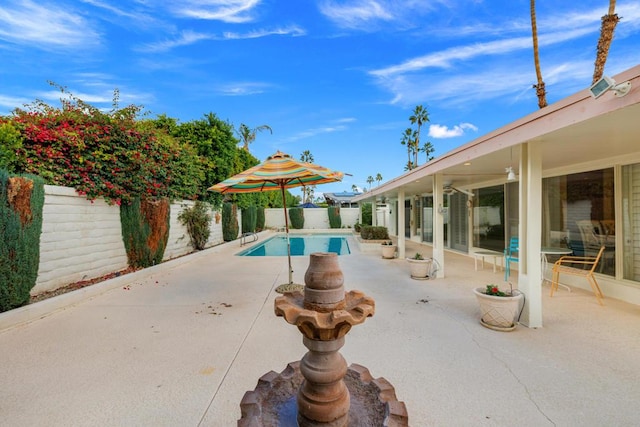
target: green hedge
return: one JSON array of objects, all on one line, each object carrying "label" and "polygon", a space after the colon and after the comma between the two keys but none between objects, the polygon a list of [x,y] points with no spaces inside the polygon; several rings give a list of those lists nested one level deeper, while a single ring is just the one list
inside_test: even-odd
[{"label": "green hedge", "polygon": [[328,207],[328,213],[330,228],[334,229],[343,227],[342,226],[342,225],[340,213],[340,207],[336,206],[332,206]]},{"label": "green hedge", "polygon": [[389,240],[388,230],[386,227],[380,226],[374,226],[362,225],[360,235],[363,240]]},{"label": "green hedge", "polygon": [[164,255],[169,233],[170,208],[169,199],[164,199],[153,201],[134,198],[131,204],[120,206],[121,228],[129,266],[136,268],[144,268],[161,263]]},{"label": "green hedge", "polygon": [[0,311],[6,311],[29,303],[30,292],[36,283],[39,264],[40,250],[40,238],[42,230],[42,216],[44,201],[44,182],[41,178],[29,175],[19,176],[10,176],[6,170],[0,170]]},{"label": "green hedge", "polygon": [[288,208],[290,223],[291,228],[296,229],[304,229],[304,213],[303,208],[297,207]]},{"label": "green hedge", "polygon": [[239,227],[237,219],[237,208],[235,204],[229,203],[224,203],[222,209],[222,224],[223,240],[226,242],[232,241],[238,238],[239,231]]},{"label": "green hedge", "polygon": [[257,207],[256,210],[256,231],[263,231],[265,228],[265,211],[264,207]]},{"label": "green hedge", "polygon": [[253,233],[256,229],[257,217],[257,211],[255,206],[250,206],[242,210],[242,233],[246,233],[249,232]]}]

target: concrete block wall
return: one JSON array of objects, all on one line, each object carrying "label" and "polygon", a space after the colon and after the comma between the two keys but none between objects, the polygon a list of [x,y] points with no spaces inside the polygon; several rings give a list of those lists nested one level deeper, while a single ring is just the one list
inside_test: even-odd
[{"label": "concrete block wall", "polygon": [[40,241],[40,258],[38,276],[35,287],[31,291],[33,295],[56,289],[68,284],[97,277],[127,268],[127,260],[123,240],[121,235],[119,207],[109,205],[102,200],[89,201],[78,195],[73,188],[45,185],[45,201],[43,211],[43,229]]},{"label": "concrete block wall", "polygon": [[[330,229],[328,213],[326,208],[304,208],[304,229]],[[265,210],[265,228],[285,228],[284,208],[269,208]],[[358,222],[359,214],[359,208],[341,208],[340,213],[343,227],[352,227]]]},{"label": "concrete block wall", "polygon": [[[72,283],[95,278],[128,268],[128,264],[121,231],[119,206],[115,205],[111,206],[100,199],[89,201],[83,196],[79,196],[73,188],[45,185],[45,198],[43,212],[43,229],[40,241],[40,256],[38,276],[35,287],[30,291],[32,295],[54,290]],[[171,204],[170,215],[170,230],[167,245],[163,259],[166,260],[187,254],[193,251],[186,228],[177,219],[180,212],[187,206],[194,205],[190,200]],[[216,211],[212,211],[211,234],[206,247],[223,243],[221,221],[215,222]]]},{"label": "concrete block wall", "polygon": [[[121,233],[120,214],[118,205],[109,205],[103,200],[88,201],[84,196],[79,196],[73,188],[45,185],[45,198],[43,216],[43,231],[41,236],[39,269],[36,284],[31,291],[32,295],[54,290],[72,283],[92,279],[128,268],[126,253]],[[188,201],[172,203],[170,211],[170,230],[163,261],[187,254],[193,251],[186,228],[179,222],[178,217],[181,211],[195,202]],[[323,208],[305,209],[305,228],[314,229],[329,229],[329,224],[327,209]],[[211,234],[206,247],[223,244],[222,227],[220,219],[216,220],[216,212],[212,210]],[[284,227],[284,209],[265,209],[265,219],[266,227]],[[358,221],[358,208],[341,208],[341,214],[343,227],[352,226]],[[241,213],[238,209],[238,223],[241,224]]]}]

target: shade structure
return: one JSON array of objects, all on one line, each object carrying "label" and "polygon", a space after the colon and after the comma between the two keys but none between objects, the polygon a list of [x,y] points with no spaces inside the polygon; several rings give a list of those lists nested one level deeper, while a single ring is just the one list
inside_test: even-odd
[{"label": "shade structure", "polygon": [[295,160],[289,155],[278,151],[263,162],[249,169],[212,186],[207,190],[223,193],[247,193],[280,190],[282,195],[285,220],[289,274],[289,284],[293,284],[293,272],[291,262],[288,219],[287,215],[285,190],[290,188],[341,181],[344,175],[342,172],[334,171],[324,167],[310,163]]}]

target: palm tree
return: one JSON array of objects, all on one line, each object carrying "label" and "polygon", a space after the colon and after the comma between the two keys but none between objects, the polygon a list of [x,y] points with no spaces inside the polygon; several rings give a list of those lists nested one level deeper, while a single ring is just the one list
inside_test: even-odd
[{"label": "palm tree", "polygon": [[411,170],[412,160],[411,158],[415,144],[415,140],[417,136],[416,131],[411,128],[407,128],[402,135],[401,145],[407,145],[408,160],[407,164],[409,165],[409,170]]},{"label": "palm tree", "polygon": [[380,184],[380,183],[383,179],[382,175],[379,173],[378,172],[375,178],[375,179],[378,183],[378,187]]},{"label": "palm tree", "polygon": [[531,19],[533,42],[534,61],[537,79],[537,84],[533,85],[536,90],[536,94],[538,98],[538,104],[539,108],[543,108],[547,106],[545,84],[542,77],[540,66],[538,44],[537,30],[535,10],[535,0],[531,0],[530,5]]},{"label": "palm tree", "polygon": [[264,130],[269,130],[272,135],[272,129],[267,125],[261,125],[256,127],[252,129],[243,123],[241,123],[239,127],[236,131],[240,138],[243,143],[243,148],[247,151],[249,151],[249,145],[255,141],[257,132],[260,132]]},{"label": "palm tree", "polygon": [[[313,201],[316,186],[314,185],[309,186],[303,186],[303,189],[302,189],[304,201],[305,203],[309,203]],[[313,155],[308,149],[302,152],[300,157],[300,161],[309,163],[313,163],[314,159]]]},{"label": "palm tree", "polygon": [[354,193],[358,192],[358,188],[357,185],[353,184],[352,186],[352,190]]},{"label": "palm tree", "polygon": [[602,78],[606,61],[608,56],[609,49],[612,41],[615,28],[620,19],[618,15],[615,12],[616,0],[610,0],[609,5],[608,14],[602,17],[601,31],[597,47],[597,54],[595,64],[592,85]]},{"label": "palm tree", "polygon": [[428,162],[434,159],[434,157],[430,155],[435,151],[435,149],[431,142],[427,141],[420,149],[420,151],[425,153],[426,157],[426,161]]},{"label": "palm tree", "polygon": [[413,113],[409,119],[412,124],[417,124],[417,129],[414,141],[413,140],[414,167],[417,167],[418,163],[418,156],[419,146],[421,127],[424,123],[429,122],[429,119],[427,109],[421,105],[417,105],[414,109]]},{"label": "palm tree", "polygon": [[371,185],[374,180],[375,179],[371,176],[369,176],[366,181],[369,185],[369,190],[371,187]]}]

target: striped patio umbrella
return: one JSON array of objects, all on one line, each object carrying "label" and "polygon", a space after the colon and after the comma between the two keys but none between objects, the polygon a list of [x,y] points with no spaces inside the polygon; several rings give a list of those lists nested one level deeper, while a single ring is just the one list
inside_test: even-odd
[{"label": "striped patio umbrella", "polygon": [[333,171],[324,167],[310,163],[295,160],[289,155],[278,151],[263,162],[249,169],[212,186],[208,190],[224,193],[246,193],[281,190],[284,210],[289,270],[289,284],[293,284],[292,273],[289,234],[288,216],[286,209],[286,200],[285,189],[303,186],[320,184],[341,181],[344,174],[341,172]]}]

